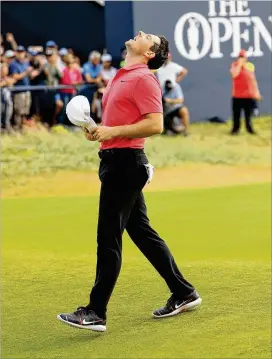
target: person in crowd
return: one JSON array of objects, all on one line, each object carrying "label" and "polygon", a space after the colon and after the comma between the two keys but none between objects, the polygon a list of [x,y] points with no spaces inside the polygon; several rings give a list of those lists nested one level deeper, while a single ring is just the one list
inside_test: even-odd
[{"label": "person in crowd", "polygon": [[112,66],[112,56],[109,54],[103,54],[101,58],[102,63],[101,76],[103,81],[106,86],[110,79],[114,77],[117,71],[117,69],[116,68]]},{"label": "person in crowd", "polygon": [[59,69],[57,65],[58,57],[57,50],[47,49],[45,53],[47,62],[46,63],[44,69],[46,76],[45,84],[49,86],[54,86],[58,85],[60,80],[62,76],[62,72]]},{"label": "person in crowd", "polygon": [[98,89],[94,94],[91,106],[92,116],[92,117],[96,123],[101,123],[102,119],[102,100],[103,94],[105,90],[105,87],[102,87]]},{"label": "person in crowd", "polygon": [[6,52],[5,50],[4,57],[4,61],[2,62],[6,62],[9,65],[14,61],[15,57],[15,51],[11,50],[7,50]]},{"label": "person in crowd", "polygon": [[101,65],[100,63],[101,59],[101,55],[100,53],[96,51],[92,51],[89,56],[89,61],[84,64],[83,67],[83,76],[87,84],[94,84],[98,86],[100,86],[102,81],[101,76]]},{"label": "person in crowd", "polygon": [[247,55],[246,50],[242,49],[239,53],[237,60],[232,63],[231,67],[230,72],[232,79],[232,102],[233,122],[233,126],[231,132],[232,135],[236,135],[240,132],[240,127],[241,111],[243,110],[245,115],[245,119],[246,129],[249,134],[256,134],[253,128],[251,120],[253,113],[254,109],[256,108],[257,102],[261,100],[261,96],[258,85],[255,75],[255,67],[253,63],[247,61]]},{"label": "person in crowd", "polygon": [[58,53],[61,59],[61,60],[65,66],[65,58],[69,53],[67,48],[61,48]]},{"label": "person in crowd", "polygon": [[[43,124],[44,123],[51,127],[57,123],[57,117],[61,112],[63,108],[63,103],[61,100],[59,95],[56,90],[52,89],[49,91],[45,92],[44,102],[47,104],[43,110],[42,117]],[[45,54],[46,56],[47,62],[45,65],[44,71],[46,76],[45,85],[50,86],[57,86],[62,78],[62,73],[57,66],[58,55],[56,49],[47,49]]]},{"label": "person in crowd", "polygon": [[8,76],[9,68],[8,64],[6,63],[0,63],[1,73],[0,85],[1,91],[1,130],[2,130],[8,133],[11,132],[11,120],[13,112],[13,103],[11,93],[9,89],[6,87],[10,87],[15,84],[16,80],[10,76]]},{"label": "person in crowd", "polygon": [[188,70],[187,69],[172,61],[172,57],[170,53],[169,52],[168,58],[166,62],[162,67],[157,70],[155,74],[162,88],[167,80],[169,80],[174,83],[174,82],[178,83],[188,74]]},{"label": "person in crowd", "polygon": [[[26,60],[26,49],[22,46],[18,46],[16,50],[16,59],[10,64],[9,68],[9,72],[12,77],[15,81],[15,87],[24,87],[30,85],[30,74],[32,73],[33,69]],[[14,103],[14,115],[15,129],[21,129],[23,124],[32,124],[28,120],[28,116],[30,111],[31,101],[31,94],[29,90],[25,89],[20,89],[14,93],[13,99]]]},{"label": "person in crowd", "polygon": [[[182,90],[179,84],[170,80],[166,80],[163,89],[163,96],[164,118],[164,129],[166,134],[176,134],[183,133],[184,137],[188,135],[188,131],[190,119],[189,110],[184,104],[184,98]],[[177,117],[179,119],[178,123],[174,122]]]},{"label": "person in crowd", "polygon": [[[46,60],[39,52],[35,51],[28,51],[30,58],[30,65],[33,69],[30,75],[30,82],[31,86],[40,86],[45,85],[46,78],[46,74],[44,70],[46,64]],[[32,99],[31,104],[30,115],[31,119],[38,121],[41,117],[41,115],[43,104],[44,90],[32,90]]]},{"label": "person in crowd", "polygon": [[72,48],[68,48],[68,50],[67,48],[68,54],[72,54],[74,56],[75,62],[78,66],[81,71],[82,72],[83,72],[83,68],[81,66],[81,62],[79,57],[77,56]]},{"label": "person in crowd", "polygon": [[[58,47],[58,46],[55,41],[51,40],[50,40],[46,42],[45,48],[47,48],[44,50],[55,50],[58,55]],[[66,66],[64,62],[62,60],[60,55],[57,56],[57,65],[58,69],[62,72]]]},{"label": "person in crowd", "polygon": [[82,84],[83,82],[82,76],[80,70],[79,70],[74,57],[72,54],[68,54],[66,59],[67,65],[63,71],[62,76],[60,80],[60,84],[63,85],[71,85],[71,88],[63,89],[62,88],[59,92],[59,99],[62,101],[63,105],[63,109],[60,115],[59,120],[60,124],[65,124],[66,122],[66,118],[64,109],[73,96],[77,93],[76,92],[75,86]]}]

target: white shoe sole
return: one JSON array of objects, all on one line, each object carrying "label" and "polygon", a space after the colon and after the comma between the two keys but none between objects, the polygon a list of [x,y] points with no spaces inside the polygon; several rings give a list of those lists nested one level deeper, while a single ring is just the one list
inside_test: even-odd
[{"label": "white shoe sole", "polygon": [[57,319],[66,324],[70,326],[72,326],[81,329],[85,329],[100,332],[105,332],[106,330],[106,326],[104,325],[84,325],[84,326],[77,324],[66,321],[59,316],[61,315],[57,315]]},{"label": "white shoe sole", "polygon": [[202,300],[200,297],[194,301],[187,304],[183,305],[182,306],[178,308],[174,311],[168,314],[162,315],[155,315],[153,312],[152,314],[153,318],[154,318],[158,319],[167,317],[174,316],[181,313],[194,310],[201,305]]}]

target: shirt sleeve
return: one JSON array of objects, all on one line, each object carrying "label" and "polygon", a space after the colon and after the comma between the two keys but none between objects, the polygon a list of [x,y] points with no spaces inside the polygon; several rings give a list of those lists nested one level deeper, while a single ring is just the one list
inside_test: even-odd
[{"label": "shirt sleeve", "polygon": [[176,63],[173,63],[174,66],[173,67],[174,70],[176,75],[180,74],[180,72],[184,69],[183,66],[180,65]]},{"label": "shirt sleeve", "polygon": [[80,82],[82,81],[82,76],[80,70],[78,70],[77,73],[77,81]]},{"label": "shirt sleeve", "polygon": [[83,75],[85,75],[89,72],[88,69],[88,64],[85,63],[83,66]]},{"label": "shirt sleeve", "polygon": [[176,94],[176,98],[184,98],[183,92],[180,86],[178,85],[176,85],[176,90],[175,88]]},{"label": "shirt sleeve", "polygon": [[135,103],[139,110],[142,115],[153,113],[163,113],[162,100],[162,91],[160,86],[153,74],[151,75],[146,75],[141,77],[138,81],[135,87],[133,95]]},{"label": "shirt sleeve", "polygon": [[9,67],[9,74],[11,75],[19,73],[18,72],[17,66],[15,64],[11,63]]}]

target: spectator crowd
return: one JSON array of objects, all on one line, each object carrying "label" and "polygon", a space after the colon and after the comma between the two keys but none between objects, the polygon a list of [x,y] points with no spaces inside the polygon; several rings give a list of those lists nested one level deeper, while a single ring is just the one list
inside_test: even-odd
[{"label": "spectator crowd", "polygon": [[[1,91],[1,129],[5,132],[20,131],[25,127],[36,127],[39,122],[49,128],[57,124],[66,126],[70,124],[65,113],[65,108],[70,99],[77,94],[85,95],[90,100],[92,116],[97,123],[101,123],[102,115],[102,96],[109,80],[115,76],[117,69],[112,64],[112,56],[106,53],[102,54],[97,51],[92,51],[87,62],[83,64],[71,48],[61,48],[53,41],[47,41],[44,47],[40,46],[31,46],[27,48],[17,44],[13,34],[7,33],[5,39],[8,45],[6,50],[3,46],[3,39],[1,35],[1,77],[0,81]],[[188,72],[185,68],[173,62],[170,54],[168,60],[155,74],[162,88],[165,123],[165,134],[173,135],[182,133],[188,135],[189,117],[189,112],[184,103],[184,96],[179,83]],[[121,60],[119,67],[123,67],[126,54],[125,47],[121,51]]]}]

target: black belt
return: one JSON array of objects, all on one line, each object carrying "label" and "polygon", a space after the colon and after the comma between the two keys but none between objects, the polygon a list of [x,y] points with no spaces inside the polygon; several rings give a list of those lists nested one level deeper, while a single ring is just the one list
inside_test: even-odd
[{"label": "black belt", "polygon": [[134,163],[141,164],[145,164],[149,163],[143,149],[123,148],[112,148],[114,149],[110,149],[100,150],[98,154],[99,154],[100,159],[107,161],[107,160],[117,162],[129,162],[133,161]]}]

